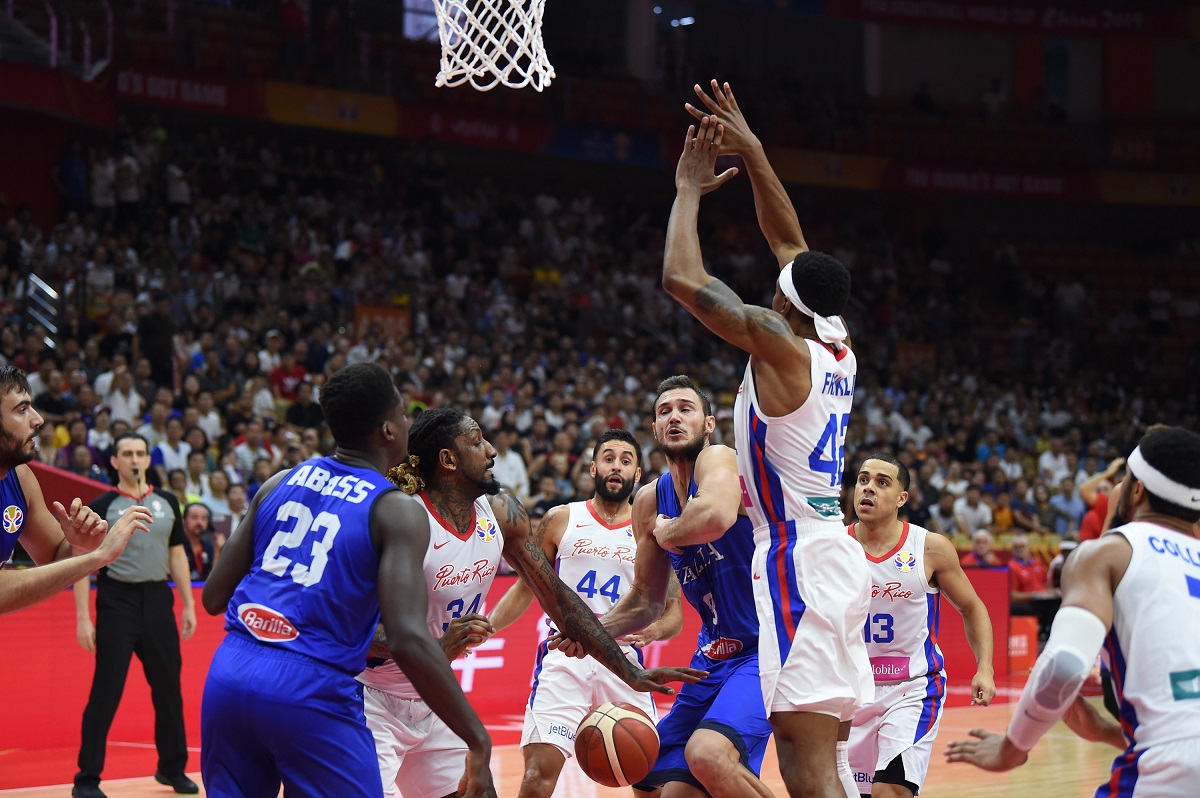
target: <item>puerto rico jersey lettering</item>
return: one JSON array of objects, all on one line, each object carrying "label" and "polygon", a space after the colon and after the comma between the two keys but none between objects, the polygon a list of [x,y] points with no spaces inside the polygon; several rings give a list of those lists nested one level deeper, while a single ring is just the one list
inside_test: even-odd
[{"label": "puerto rico jersey lettering", "polygon": [[[502,533],[487,496],[475,499],[475,523],[465,535],[460,535],[452,524],[441,517],[422,493],[416,495],[423,503],[429,519],[430,540],[423,563],[428,604],[427,623],[430,634],[436,639],[440,639],[453,619],[472,613],[486,614],[486,598],[498,569],[503,547]],[[373,659],[357,678],[366,685],[403,698],[419,699],[417,691],[394,661]],[[420,590],[420,586],[413,585],[409,589]]]},{"label": "puerto rico jersey lettering", "polygon": [[595,513],[591,500],[569,503],[567,525],[559,545],[556,569],[562,581],[575,591],[589,608],[598,616],[606,614],[633,583],[635,545],[631,519],[613,527],[606,523]]},{"label": "puerto rico jersey lettering", "polygon": [[345,465],[334,458],[322,457],[306,461],[292,470],[260,503],[254,521],[254,559],[250,569],[233,594],[225,616],[227,631],[248,636],[263,644],[301,653],[351,674],[359,672],[379,617],[378,584],[379,557],[371,540],[369,519],[374,502],[383,494],[395,488],[377,471]]},{"label": "puerto rico jersey lettering", "polygon": [[1113,623],[1100,653],[1112,673],[1120,710],[1120,722],[1132,754],[1117,757],[1113,771],[1132,766],[1136,778],[1137,757],[1132,752],[1165,743],[1200,738],[1200,540],[1153,523],[1133,521],[1112,531],[1127,538],[1133,550],[1129,566],[1114,594]]},{"label": "puerto rico jersey lettering", "polygon": [[[905,522],[900,539],[893,549],[878,559],[866,554],[871,584],[870,610],[863,633],[875,681],[879,683],[905,681],[930,675],[939,677],[944,667],[944,657],[937,643],[940,614],[940,591],[929,584],[926,574],[924,555],[927,529]],[[854,526],[848,530],[854,538]]]},{"label": "puerto rico jersey lettering", "polygon": [[[754,551],[753,530],[749,518],[739,515],[737,520],[722,537],[713,542],[681,547],[681,554],[668,553],[686,599],[700,615],[702,626],[697,642],[698,650],[711,660],[724,660],[757,652],[759,625],[751,581],[751,562]],[[682,513],[670,473],[664,473],[657,481],[657,508],[659,513],[675,519]],[[696,495],[698,487],[693,478],[688,491],[689,498]]]},{"label": "puerto rico jersey lettering", "polygon": [[848,347],[842,347],[835,355],[826,344],[804,339],[811,356],[810,372],[812,383],[810,394],[800,407],[783,417],[768,417],[761,411],[756,391],[751,359],[735,401],[734,417],[738,467],[746,511],[756,529],[790,520],[813,519],[842,520],[839,501],[844,461],[845,442],[856,379],[856,357]]},{"label": "puerto rico jersey lettering", "polygon": [[27,518],[27,503],[19,481],[17,469],[13,467],[0,482],[0,521],[3,525],[0,529],[0,566],[8,562],[14,550]]}]

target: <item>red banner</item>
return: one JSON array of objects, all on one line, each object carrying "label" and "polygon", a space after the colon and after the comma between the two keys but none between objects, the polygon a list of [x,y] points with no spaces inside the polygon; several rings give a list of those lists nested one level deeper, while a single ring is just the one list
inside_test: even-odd
[{"label": "red banner", "polygon": [[6,106],[55,112],[60,118],[65,117],[73,123],[91,125],[111,131],[117,129],[118,117],[116,107],[106,90],[102,79],[94,83],[84,81],[65,72],[47,67],[15,62],[0,62],[0,107]]},{"label": "red banner", "polygon": [[127,66],[119,69],[116,75],[116,91],[119,102],[130,102],[248,118],[263,118],[264,112],[260,82],[171,72],[157,69]]},{"label": "red banner", "polygon": [[445,107],[433,108],[417,106],[401,106],[398,127],[400,136],[419,139],[432,138],[442,142],[456,145],[532,153],[542,151],[550,141],[555,127],[549,121],[482,114],[476,110]]},{"label": "red banner", "polygon": [[939,26],[1039,33],[1049,35],[1089,35],[1101,37],[1128,35],[1163,37],[1186,37],[1190,35],[1185,10],[1179,8],[1118,5],[1035,2],[971,2],[967,0],[828,0],[828,12],[831,16],[883,23]]},{"label": "red banner", "polygon": [[1034,198],[1068,200],[1087,200],[1096,198],[1096,188],[1089,174],[1044,173],[979,169],[963,169],[892,164],[884,177],[883,186],[884,190],[920,192],[988,197]]}]

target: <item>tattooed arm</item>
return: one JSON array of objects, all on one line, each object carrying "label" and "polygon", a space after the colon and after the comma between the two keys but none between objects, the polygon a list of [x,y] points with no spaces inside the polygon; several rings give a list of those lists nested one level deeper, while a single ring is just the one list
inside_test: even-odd
[{"label": "tattooed arm", "polygon": [[704,672],[685,668],[640,669],[627,659],[620,646],[602,626],[594,614],[578,596],[560,579],[532,533],[529,517],[525,508],[512,494],[505,490],[491,498],[491,506],[499,520],[504,539],[504,557],[528,586],[563,635],[582,644],[585,650],[629,685],[641,691],[674,692],[661,683],[668,681],[697,681],[705,676]]},{"label": "tattooed arm", "polygon": [[720,126],[702,123],[695,145],[689,140],[680,159],[676,177],[677,194],[670,216],[665,247],[662,282],[665,290],[711,331],[726,341],[763,360],[807,373],[808,353],[806,346],[799,345],[786,320],[772,309],[746,304],[729,287],[705,270],[697,229],[700,198],[729,172],[717,177],[712,174],[721,138]]},{"label": "tattooed arm", "polygon": [[[504,629],[520,618],[531,605],[535,596],[525,581],[518,579],[493,607],[488,617],[496,631]],[[536,538],[547,561],[554,562],[557,557],[559,544],[565,531],[570,512],[568,505],[559,505],[550,509],[542,520],[537,532]]]}]

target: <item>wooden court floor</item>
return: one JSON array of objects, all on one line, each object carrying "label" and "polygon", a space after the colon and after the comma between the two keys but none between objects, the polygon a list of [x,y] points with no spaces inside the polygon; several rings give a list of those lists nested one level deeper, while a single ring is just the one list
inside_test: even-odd
[{"label": "wooden court floor", "polygon": [[[1001,732],[1007,724],[1014,704],[1003,704],[985,708],[948,708],[944,714],[929,777],[922,793],[923,798],[983,798],[987,796],[1020,796],[1024,798],[1092,798],[1096,788],[1105,779],[1117,750],[1105,746],[1081,741],[1060,723],[1040,744],[1024,767],[1007,774],[989,774],[966,765],[946,763],[942,754],[947,741],[966,737],[968,728],[979,727]],[[495,748],[492,766],[500,798],[512,798],[516,796],[522,770],[520,751],[516,745]],[[603,788],[593,783],[569,762],[555,794],[556,798],[607,798],[630,795],[632,791]],[[164,798],[175,795],[169,788],[156,784],[152,778],[106,781],[100,786],[110,798]],[[40,798],[70,795],[68,784],[24,789],[0,790],[2,798]],[[777,796],[785,796],[772,744],[763,767],[764,780]],[[192,778],[199,782],[199,773],[191,773]]]}]

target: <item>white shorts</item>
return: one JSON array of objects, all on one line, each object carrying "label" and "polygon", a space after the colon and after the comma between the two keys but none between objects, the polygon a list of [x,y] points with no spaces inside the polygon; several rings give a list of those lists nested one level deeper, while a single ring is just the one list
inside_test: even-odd
[{"label": "white shorts", "polygon": [[[634,690],[591,656],[581,659],[566,656],[560,652],[539,647],[539,656],[535,666],[533,689],[525,712],[521,747],[537,742],[554,745],[568,758],[573,757],[576,732],[580,723],[593,708],[610,701],[623,701],[641,709],[656,721],[657,713],[652,694]],[[640,666],[636,652],[626,649],[629,659]]]},{"label": "white shorts", "polygon": [[896,757],[900,756],[904,771],[904,780],[920,788],[925,780],[944,705],[945,675],[943,671],[932,677],[926,676],[901,682],[876,684],[874,692],[874,701],[855,712],[849,738],[849,764],[862,793],[869,793],[877,771],[885,770]]},{"label": "white shorts", "polygon": [[465,769],[467,746],[422,700],[397,697],[371,687],[364,687],[364,705],[367,722],[374,739],[385,795],[389,798],[399,795],[405,798],[439,798],[456,793]]},{"label": "white shorts", "polygon": [[1096,796],[1131,796],[1135,798],[1194,798],[1200,779],[1200,738],[1191,738],[1122,753],[1114,760],[1112,773],[1109,780],[1096,791]]},{"label": "white shorts", "polygon": [[792,711],[816,712],[849,721],[856,709],[869,701],[873,693],[873,677],[863,636],[870,599],[870,583],[866,561],[860,545],[849,536],[840,521],[807,519],[756,528],[752,583],[760,625],[759,656],[764,702],[768,713]]}]

